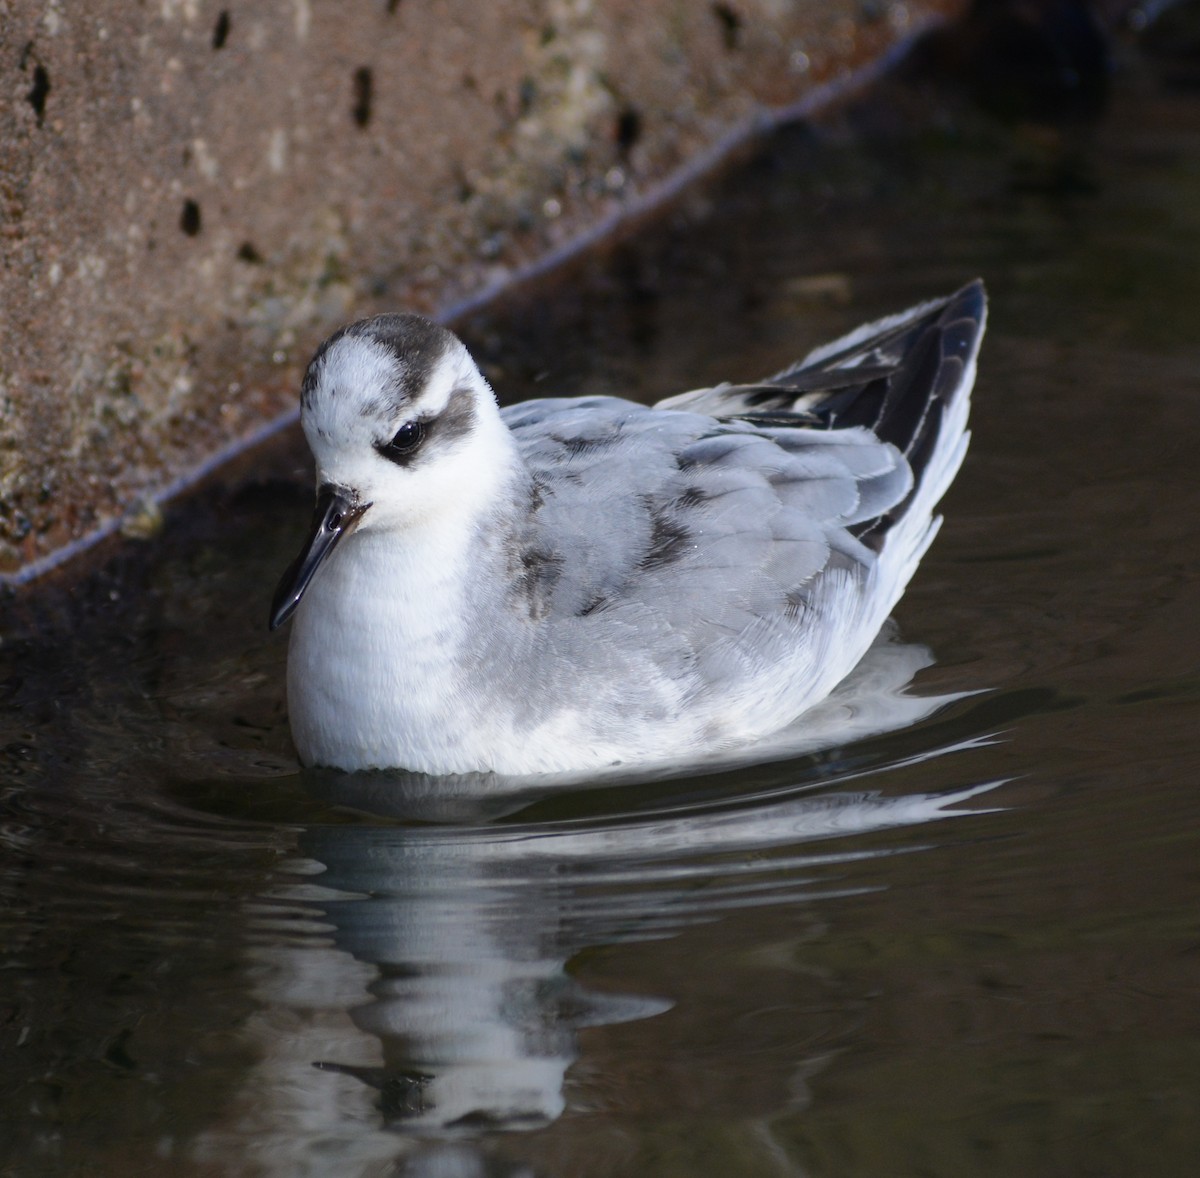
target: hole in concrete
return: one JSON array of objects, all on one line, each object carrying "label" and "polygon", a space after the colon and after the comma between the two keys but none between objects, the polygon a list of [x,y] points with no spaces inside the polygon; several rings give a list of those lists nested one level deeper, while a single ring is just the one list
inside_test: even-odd
[{"label": "hole in concrete", "polygon": [[231,19],[227,10],[222,10],[217,19],[214,29],[212,39],[213,50],[219,50],[225,46],[231,27]]},{"label": "hole in concrete", "polygon": [[520,83],[518,91],[518,117],[523,117],[529,114],[532,109],[537,98],[537,84],[532,78],[527,76]]},{"label": "hole in concrete", "polygon": [[180,228],[186,235],[194,237],[201,231],[202,224],[200,207],[197,202],[189,198],[184,201],[180,219]]},{"label": "hole in concrete", "polygon": [[241,244],[237,252],[237,258],[242,261],[251,264],[260,264],[265,260],[253,243],[247,240]]},{"label": "hole in concrete", "polygon": [[371,68],[363,66],[355,71],[353,82],[355,99],[352,113],[355,123],[361,128],[365,128],[369,123],[371,116],[373,81]]},{"label": "hole in concrete", "polygon": [[33,71],[33,85],[26,96],[36,114],[39,127],[43,122],[46,101],[51,89],[48,71],[42,65],[36,64]]},{"label": "hole in concrete", "polygon": [[620,112],[616,122],[615,137],[618,150],[623,154],[627,154],[641,137],[642,129],[642,117],[634,108],[626,108]]},{"label": "hole in concrete", "polygon": [[743,22],[738,12],[726,3],[714,3],[711,10],[721,26],[724,44],[726,49],[731,51],[737,49],[739,37]]},{"label": "hole in concrete", "polygon": [[389,15],[394,14],[397,10],[401,0],[387,0],[386,10]]},{"label": "hole in concrete", "polygon": [[457,197],[459,201],[464,203],[472,199],[476,191],[475,187],[460,166],[456,164],[453,170]]}]

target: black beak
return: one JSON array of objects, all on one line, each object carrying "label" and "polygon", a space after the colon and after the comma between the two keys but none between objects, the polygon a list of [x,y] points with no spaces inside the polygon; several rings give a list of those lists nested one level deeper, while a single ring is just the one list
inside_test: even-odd
[{"label": "black beak", "polygon": [[309,537],[299,554],[283,575],[273,598],[268,628],[274,630],[289,618],[298,605],[307,587],[320,566],[344,535],[348,534],[371,504],[355,504],[350,493],[327,483],[319,488]]}]

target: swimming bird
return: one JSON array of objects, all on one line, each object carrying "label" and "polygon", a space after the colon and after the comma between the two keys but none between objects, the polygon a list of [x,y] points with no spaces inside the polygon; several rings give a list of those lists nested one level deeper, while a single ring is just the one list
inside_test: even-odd
[{"label": "swimming bird", "polygon": [[316,463],[317,498],[310,537],[280,583],[271,608],[271,629],[292,616],[286,694],[294,743],[303,763],[344,769],[401,768],[429,774],[559,774],[694,761],[775,734],[828,694],[860,661],[895,605],[942,521],[932,513],[966,454],[968,405],[987,311],[983,285],[976,281],[953,294],[859,328],[766,380],[691,390],[647,406],[608,395],[534,400],[502,408],[465,347],[452,332],[416,314],[385,314],[343,327],[320,346],[302,382],[301,423]]}]

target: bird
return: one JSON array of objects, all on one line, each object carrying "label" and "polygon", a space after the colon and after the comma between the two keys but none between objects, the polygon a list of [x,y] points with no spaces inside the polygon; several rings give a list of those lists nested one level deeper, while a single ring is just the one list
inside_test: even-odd
[{"label": "bird", "polygon": [[760,741],[796,723],[854,669],[886,622],[942,522],[934,510],[959,469],[969,443],[968,410],[988,307],[978,279],[950,295],[861,326],[767,379],[695,389],[646,405],[614,396],[548,397],[502,407],[467,349],[449,329],[415,313],[385,313],[344,326],[319,345],[302,381],[299,417],[316,465],[316,504],[307,540],[279,583],[270,609],[271,630],[291,619],[285,695],[293,742],[302,765],[348,771],[398,769],[430,775],[489,774],[523,778],[691,763]]}]

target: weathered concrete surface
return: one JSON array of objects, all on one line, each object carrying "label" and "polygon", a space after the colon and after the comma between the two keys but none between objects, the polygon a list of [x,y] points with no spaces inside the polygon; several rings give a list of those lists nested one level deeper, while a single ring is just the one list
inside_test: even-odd
[{"label": "weathered concrete surface", "polygon": [[276,2],[0,0],[0,578],[26,578],[105,530],[152,527],[155,500],[291,410],[301,368],[320,336],[348,316],[403,304],[437,312],[496,285],[630,208],[768,111],[787,107],[870,65],[931,20],[959,13],[966,0],[732,0],[715,4],[690,0],[378,0],[351,5],[318,0]]}]

